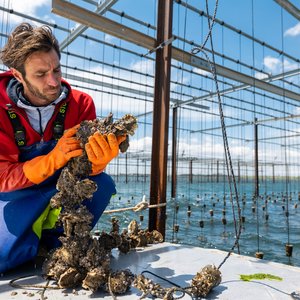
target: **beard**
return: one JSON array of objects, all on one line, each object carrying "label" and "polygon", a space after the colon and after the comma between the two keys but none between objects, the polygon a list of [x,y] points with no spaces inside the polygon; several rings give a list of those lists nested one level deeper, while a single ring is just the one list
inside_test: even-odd
[{"label": "beard", "polygon": [[41,91],[27,80],[26,76],[23,77],[23,78],[27,88],[31,95],[44,101],[46,105],[56,100],[59,96],[61,92],[61,85],[58,86],[60,87],[51,88],[50,86],[49,88],[42,91]]}]

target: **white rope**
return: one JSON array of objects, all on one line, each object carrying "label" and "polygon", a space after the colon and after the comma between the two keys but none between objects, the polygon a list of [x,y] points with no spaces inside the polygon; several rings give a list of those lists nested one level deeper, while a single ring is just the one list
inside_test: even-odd
[{"label": "white rope", "polygon": [[166,206],[166,203],[165,203],[150,205],[149,204],[146,200],[146,198],[144,194],[142,201],[137,204],[133,207],[122,208],[118,209],[111,210],[107,210],[102,213],[107,214],[118,212],[121,212],[131,210],[135,212],[136,212],[148,209],[149,208],[155,208],[162,207]]}]

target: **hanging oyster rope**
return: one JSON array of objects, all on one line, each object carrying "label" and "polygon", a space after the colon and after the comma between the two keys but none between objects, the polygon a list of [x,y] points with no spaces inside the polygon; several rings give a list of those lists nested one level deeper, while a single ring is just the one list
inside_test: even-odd
[{"label": "hanging oyster rope", "polygon": [[[125,293],[132,284],[143,293],[142,298],[149,294],[156,297],[168,300],[174,299],[173,294],[179,290],[197,297],[205,297],[212,288],[220,283],[221,279],[220,271],[213,266],[207,266],[193,278],[191,286],[184,288],[164,288],[141,275],[135,276],[130,270],[110,271],[110,265],[111,249],[118,248],[120,252],[125,253],[136,247],[143,247],[149,244],[162,242],[164,237],[156,230],[151,232],[139,228],[138,224],[134,219],[120,235],[118,220],[112,218],[112,228],[110,233],[102,232],[98,238],[91,238],[91,224],[93,217],[86,207],[81,204],[83,200],[92,198],[93,194],[97,189],[96,183],[86,177],[91,173],[91,165],[85,152],[82,156],[72,159],[62,171],[57,183],[58,193],[52,197],[50,202],[52,207],[63,207],[63,211],[58,218],[64,229],[64,234],[60,239],[62,246],[51,253],[43,266],[43,272],[48,278],[56,280],[59,288],[72,288],[80,285],[84,288],[94,292],[101,288],[112,295]],[[112,113],[106,118],[101,120],[87,121],[82,122],[76,135],[84,148],[89,136],[98,131],[102,134],[113,133],[117,136],[127,134],[126,140],[120,144],[120,151],[124,152],[128,149],[129,143],[128,135],[133,135],[137,127],[136,118],[131,115],[126,115],[116,122],[112,122]],[[144,200],[136,209],[138,210],[145,206]]]},{"label": "hanging oyster rope", "polygon": [[[57,188],[59,192],[51,198],[50,203],[53,208],[63,207],[63,210],[59,217],[59,222],[63,227],[64,231],[64,235],[59,238],[63,245],[51,253],[49,258],[45,262],[43,266],[43,273],[52,279],[56,280],[59,287],[64,288],[75,287],[79,285],[94,292],[101,287],[108,292],[117,293],[123,293],[127,290],[134,278],[130,271],[119,271],[111,273],[110,268],[110,252],[115,247],[119,247],[120,251],[129,251],[133,244],[137,245],[138,242],[132,243],[131,239],[123,232],[120,236],[117,230],[119,228],[114,220],[111,234],[103,234],[97,239],[90,236],[91,224],[93,217],[86,207],[81,204],[83,200],[92,198],[93,194],[97,189],[97,184],[86,177],[91,173],[91,165],[84,150],[84,154],[71,160],[63,169],[57,183]],[[127,135],[126,140],[119,145],[120,149],[122,153],[128,149],[129,143],[128,135],[133,135],[137,127],[137,121],[135,117],[131,115],[126,115],[114,123],[112,119],[112,113],[106,118],[101,120],[97,119],[93,121],[83,121],[78,129],[77,136],[81,143],[83,148],[87,142],[89,136],[98,131],[102,134],[114,133],[116,136],[121,135]]]}]

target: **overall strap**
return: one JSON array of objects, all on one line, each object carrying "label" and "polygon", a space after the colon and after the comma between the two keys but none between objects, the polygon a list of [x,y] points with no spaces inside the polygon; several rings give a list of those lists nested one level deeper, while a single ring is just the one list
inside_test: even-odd
[{"label": "overall strap", "polygon": [[[9,109],[7,111],[8,116],[12,124],[14,131],[14,136],[16,143],[19,148],[26,146],[26,136],[25,129],[22,125],[20,120],[18,116],[14,111],[9,108],[12,108],[8,105]],[[66,114],[68,103],[64,102],[65,103],[62,103],[60,107],[53,126],[53,137],[56,141],[57,140],[63,135],[64,131],[64,122]]]},{"label": "overall strap", "polygon": [[63,103],[62,103],[59,109],[58,113],[54,122],[53,132],[53,136],[56,141],[63,135],[64,131],[64,122],[68,104],[69,103],[65,102]]},{"label": "overall strap", "polygon": [[14,136],[16,143],[19,148],[26,146],[26,138],[25,129],[22,125],[20,120],[17,114],[13,111],[9,108],[7,111],[8,116],[12,124],[14,131]]}]

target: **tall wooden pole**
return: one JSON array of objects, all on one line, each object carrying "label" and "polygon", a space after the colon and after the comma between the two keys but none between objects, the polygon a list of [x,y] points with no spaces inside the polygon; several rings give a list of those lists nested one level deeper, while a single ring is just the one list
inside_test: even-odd
[{"label": "tall wooden pole", "polygon": [[217,160],[217,176],[216,174],[217,178],[216,176],[216,182],[219,183],[219,175],[220,177],[219,172],[219,160]]},{"label": "tall wooden pole", "polygon": [[255,175],[255,188],[254,195],[257,199],[259,196],[259,172],[258,155],[258,131],[257,118],[255,118],[254,127],[254,157]]},{"label": "tall wooden pole", "polygon": [[[157,37],[157,46],[162,45],[164,46],[157,49],[156,54],[155,86],[154,91],[153,122],[152,145],[151,171],[150,194],[150,205],[166,203],[167,166],[168,154],[168,141],[169,119],[170,84],[171,50],[171,43],[164,45],[162,44],[172,37],[172,22],[173,0],[158,0]],[[157,208],[151,208],[149,211],[149,230],[158,230],[165,238],[165,229],[166,207],[161,207]]]},{"label": "tall wooden pole", "polygon": [[176,198],[177,191],[177,114],[178,108],[176,105],[173,109],[173,113],[172,115],[173,119],[172,126],[172,173],[171,192],[171,196],[172,198]]},{"label": "tall wooden pole", "polygon": [[189,183],[192,184],[193,182],[193,162],[192,158],[189,162]]}]

